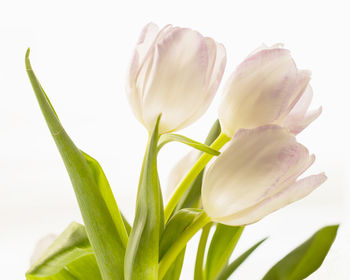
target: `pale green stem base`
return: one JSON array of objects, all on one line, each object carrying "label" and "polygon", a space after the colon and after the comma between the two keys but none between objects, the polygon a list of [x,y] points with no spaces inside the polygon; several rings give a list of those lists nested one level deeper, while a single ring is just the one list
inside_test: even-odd
[{"label": "pale green stem base", "polygon": [[171,265],[190,239],[202,228],[207,224],[212,221],[204,211],[203,213],[199,215],[193,223],[189,226],[186,229],[176,242],[172,245],[166,253],[161,260],[159,264],[158,277],[161,280],[164,276]]},{"label": "pale green stem base", "polygon": [[212,227],[213,223],[209,223],[204,227],[203,228],[201,236],[198,247],[194,274],[194,280],[201,280],[205,279],[204,275],[202,274],[204,273],[203,268],[204,258],[206,246],[211,227]]},{"label": "pale green stem base", "polygon": [[[181,198],[194,180],[204,168],[208,162],[212,159],[213,155],[205,153],[204,152],[191,169],[178,185],[175,192],[169,201],[166,207],[164,212],[165,216],[165,223],[169,219],[178,202],[179,202]],[[221,133],[218,137],[213,143],[210,147],[216,150],[220,150],[231,138],[226,135]]]}]

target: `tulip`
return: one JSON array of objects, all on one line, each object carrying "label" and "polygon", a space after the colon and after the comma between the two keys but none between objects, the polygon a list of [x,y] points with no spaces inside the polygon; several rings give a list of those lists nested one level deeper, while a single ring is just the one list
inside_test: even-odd
[{"label": "tulip", "polygon": [[200,152],[196,150],[193,150],[185,155],[183,158],[178,161],[171,171],[167,182],[167,188],[165,193],[165,197],[168,201],[169,200],[171,196],[176,189],[176,188],[181,181],[190,170],[200,156]]},{"label": "tulip", "polygon": [[150,23],[144,29],[137,44],[130,68],[127,86],[127,95],[132,108],[138,120],[151,132],[159,115],[161,115],[159,130],[161,134],[181,129],[191,124],[203,115],[209,106],[216,92],[222,77],[226,63],[226,53],[223,45],[190,29],[177,27],[169,25],[160,30],[157,25]]},{"label": "tulip", "polygon": [[[225,86],[223,98],[219,110],[219,118],[224,133],[229,136],[232,137],[239,128],[244,128],[248,129],[268,124],[284,125],[291,129],[291,133],[298,133],[316,118],[321,112],[321,108],[307,115],[306,112],[311,101],[310,94],[311,90],[308,86],[311,74],[308,70],[298,70],[289,50],[283,48],[280,44],[269,47],[264,46],[261,47],[248,56],[248,58],[239,65],[228,81]],[[298,104],[298,99],[302,102]]]},{"label": "tulip", "polygon": [[286,129],[275,125],[267,125],[253,129],[242,129],[238,131],[221,155],[210,165],[204,175],[202,189],[202,202],[204,210],[213,221],[229,225],[244,225],[254,223],[269,214],[289,204],[306,196],[325,181],[326,177],[324,173],[309,176],[302,179],[297,179],[315,160],[314,155],[310,155],[307,149],[302,145],[296,142],[295,136]]}]

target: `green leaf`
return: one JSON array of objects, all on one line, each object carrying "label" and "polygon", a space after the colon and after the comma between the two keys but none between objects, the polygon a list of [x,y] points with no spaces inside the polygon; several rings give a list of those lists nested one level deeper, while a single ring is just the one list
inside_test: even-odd
[{"label": "green leaf", "polygon": [[102,280],[99,269],[84,226],[77,223],[71,223],[68,227],[53,243],[44,253],[42,257],[33,264],[26,274],[26,278],[30,280],[40,279],[43,280],[67,280],[71,279],[88,280]]},{"label": "green leaf", "polygon": [[177,239],[181,236],[183,232],[199,215],[203,213],[203,210],[199,209],[183,209],[178,211],[175,215],[171,217],[166,226],[161,239],[160,244],[160,261],[164,255],[171,246],[171,245],[175,243]]},{"label": "green leaf", "polygon": [[[201,194],[201,190],[203,175],[204,171],[202,171],[193,182],[189,188],[185,193],[177,205],[175,212],[183,208],[194,208],[199,207],[199,203]],[[219,120],[216,120],[211,129],[205,141],[205,144],[209,146],[210,145],[214,142],[216,138],[220,135],[221,129]]]},{"label": "green leaf", "polygon": [[244,228],[243,226],[237,227],[229,226],[221,224],[217,224],[216,229],[212,238],[208,251],[204,274],[208,280],[216,279],[222,269],[226,266],[233,251],[241,235]]},{"label": "green leaf", "polygon": [[[167,251],[176,241],[182,234],[188,226],[192,224],[192,222],[204,211],[197,209],[183,209],[179,211],[172,217],[170,219],[166,225],[160,242],[160,261]],[[163,279],[168,280],[175,280],[179,279],[181,272],[184,257],[186,248],[185,247],[178,256],[172,265],[168,270]]]},{"label": "green leaf", "polygon": [[136,279],[153,280],[158,278],[159,243],[162,232],[164,228],[164,217],[162,197],[157,170],[157,145],[159,137],[158,133],[159,117],[151,136],[147,147],[141,173],[136,205],[136,212],[132,230],[130,234],[125,257],[125,280]]},{"label": "green leaf", "polygon": [[264,238],[264,239],[260,241],[254,245],[242,254],[236,259],[231,263],[225,267],[223,269],[220,273],[216,280],[227,280],[240,265],[254,252],[256,248],[260,246],[267,238]]},{"label": "green leaf", "polygon": [[35,93],[42,112],[54,140],[63,160],[71,180],[81,212],[89,239],[96,256],[97,262],[104,280],[112,280],[123,279],[124,257],[125,249],[124,238],[119,231],[123,222],[119,221],[115,225],[118,209],[114,209],[113,214],[109,211],[117,205],[112,203],[110,198],[106,201],[109,191],[100,191],[107,185],[99,186],[99,181],[95,176],[100,173],[94,169],[94,164],[89,163],[81,152],[75,145],[65,131],[44,91],[32,70],[29,58],[29,48],[28,50],[25,59],[27,73]]},{"label": "green leaf", "polygon": [[163,135],[162,135],[159,142],[158,149],[160,149],[166,144],[170,142],[175,141],[188,145],[194,148],[203,152],[217,156],[221,154],[220,153],[219,151],[213,149],[207,145],[196,141],[184,136],[177,134],[165,134]]},{"label": "green leaf", "polygon": [[175,261],[170,267],[163,278],[163,280],[177,280],[180,278],[183,264],[184,258],[186,251],[186,247],[185,247],[178,256]]},{"label": "green leaf", "polygon": [[334,225],[325,227],[316,232],[313,236],[298,247],[286,256],[270,269],[263,279],[264,280],[299,280],[304,279],[310,275],[320,267],[336,237],[338,225]]},{"label": "green leaf", "polygon": [[102,168],[98,162],[93,158],[87,154],[81,151],[86,160],[95,179],[97,185],[103,198],[115,225],[124,246],[126,247],[128,240],[128,234],[124,222],[124,220],[120,212],[118,207],[114,196],[108,181]]}]

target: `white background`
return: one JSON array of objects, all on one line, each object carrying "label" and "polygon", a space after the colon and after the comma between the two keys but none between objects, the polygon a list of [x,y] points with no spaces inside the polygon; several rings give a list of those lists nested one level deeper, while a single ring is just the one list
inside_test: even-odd
[{"label": "white background", "polygon": [[[223,43],[227,47],[228,60],[224,81],[244,57],[262,43],[272,44],[281,41],[291,50],[299,67],[310,69],[313,73],[312,84],[315,95],[313,106],[323,105],[323,115],[297,138],[316,155],[317,160],[309,173],[327,171],[328,181],[308,197],[267,217],[255,225],[247,227],[235,255],[265,236],[271,236],[239,269],[232,279],[260,279],[274,263],[325,224],[342,223],[337,239],[322,267],[308,279],[348,279],[350,242],[349,217],[346,213],[349,202],[349,185],[347,175],[349,168],[349,103],[350,85],[349,52],[350,48],[349,33],[350,19],[347,1],[152,1],[33,1],[2,1],[0,3],[0,221],[0,270],[2,279],[23,279],[35,242],[48,233],[59,233],[72,221],[82,221],[68,176],[44,121],[25,73],[24,56],[27,47],[31,47],[32,64],[66,129],[78,146],[99,160],[108,177],[121,209],[132,222],[138,178],[146,140],[146,131],[133,117],[125,96],[125,80],[132,51],[141,30],[146,23],[153,21],[162,26],[168,23],[192,28]],[[159,166],[161,181],[165,182],[172,165],[189,149],[179,144],[170,144],[160,153]],[[221,90],[208,112],[202,119],[181,133],[202,141],[217,115],[216,111]],[[182,279],[191,279],[196,246],[194,242],[189,248]]]}]

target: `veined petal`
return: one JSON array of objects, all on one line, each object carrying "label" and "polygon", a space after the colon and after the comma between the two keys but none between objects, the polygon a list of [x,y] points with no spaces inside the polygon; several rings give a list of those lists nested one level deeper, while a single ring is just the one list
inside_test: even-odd
[{"label": "veined petal", "polygon": [[268,125],[254,129],[238,131],[227,147],[222,153],[209,167],[204,175],[202,191],[202,199],[204,208],[208,215],[214,219],[236,213],[253,206],[280,190],[291,179],[303,172],[313,161],[310,157],[307,149],[296,141],[294,136],[285,129],[274,125]]},{"label": "veined petal", "polygon": [[162,113],[162,120],[160,124],[160,133],[168,132],[177,128],[180,119],[187,119],[193,112],[198,101],[205,90],[205,81],[208,64],[208,53],[207,46],[203,37],[197,32],[187,29],[177,29],[165,35],[157,44],[154,56],[153,66],[151,70],[147,85],[144,91],[148,93],[143,96],[143,107],[148,109],[143,111],[143,119],[148,127],[154,123],[158,115]]},{"label": "veined petal", "polygon": [[237,225],[244,225],[253,223],[258,221],[269,214],[287,205],[292,203],[305,197],[327,180],[326,174],[322,173],[317,175],[312,175],[302,179],[289,186],[289,187],[257,204],[240,212],[234,214],[230,216],[220,217],[217,221],[225,224],[234,226]]},{"label": "veined petal", "polygon": [[312,101],[313,93],[311,86],[308,86],[298,102],[296,104],[291,111],[283,121],[282,124],[283,126],[288,128],[293,134],[298,134],[320,115],[322,111],[321,107],[308,113],[308,109]]},{"label": "veined petal", "polygon": [[157,26],[153,24],[148,24],[142,33],[131,64],[127,87],[128,99],[137,118],[149,130],[153,127],[158,116],[162,115],[159,127],[160,134],[180,129],[189,125],[202,116],[209,106],[215,94],[221,80],[226,62],[226,54],[223,46],[191,29],[176,27],[168,25],[159,31]]},{"label": "veined petal", "polygon": [[267,124],[272,123],[278,119],[283,111],[288,109],[295,92],[295,82],[297,78],[298,71],[288,49],[277,49],[265,49],[247,58],[236,70],[226,84],[222,101],[219,108],[219,117],[223,130],[227,135],[232,136],[235,131],[240,128],[252,128]]}]

